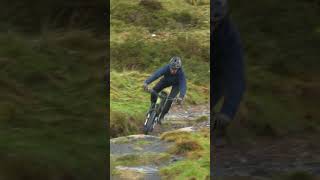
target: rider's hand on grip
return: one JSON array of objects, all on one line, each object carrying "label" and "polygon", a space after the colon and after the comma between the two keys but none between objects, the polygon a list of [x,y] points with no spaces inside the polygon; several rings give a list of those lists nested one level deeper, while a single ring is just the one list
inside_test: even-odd
[{"label": "rider's hand on grip", "polygon": [[149,84],[145,83],[143,84],[143,88],[146,92],[147,91],[149,90],[148,85]]}]

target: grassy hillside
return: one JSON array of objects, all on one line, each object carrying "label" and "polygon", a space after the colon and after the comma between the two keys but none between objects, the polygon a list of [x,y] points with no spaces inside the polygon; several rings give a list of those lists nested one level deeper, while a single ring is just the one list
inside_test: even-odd
[{"label": "grassy hillside", "polygon": [[110,40],[111,52],[111,120],[111,136],[117,136],[139,132],[144,120],[144,116],[150,104],[150,95],[142,91],[141,85],[146,78],[157,69],[166,64],[172,55],[180,55],[183,59],[183,67],[187,76],[188,90],[186,100],[186,104],[196,104],[207,103],[209,99],[210,67],[209,66],[210,61],[209,56],[210,47],[209,42],[210,31],[209,18],[209,1],[203,1],[197,6],[190,5],[189,1],[182,0],[170,1],[166,0],[154,1],[135,1],[127,0],[119,1],[111,0],[111,35]]},{"label": "grassy hillside", "polygon": [[93,31],[101,33],[105,33],[106,29],[106,25],[107,13],[109,9],[108,2],[103,0],[91,0],[93,1],[79,0],[68,1],[60,0],[37,0],[25,1],[25,2],[17,0],[0,0],[0,18],[1,22],[0,27],[1,30],[16,30],[36,34],[46,29],[68,29],[72,28],[81,29],[90,29]]},{"label": "grassy hillside", "polygon": [[0,146],[0,179],[89,179],[103,179],[105,170],[105,163],[103,158],[106,152],[105,135],[105,88],[104,79],[105,51],[106,43],[88,31],[73,30],[66,32],[48,32],[34,36],[10,32],[0,32],[0,78],[0,100],[0,127],[1,131]]},{"label": "grassy hillside", "polygon": [[111,1],[111,35],[110,39],[111,51],[111,69],[120,71],[130,69],[132,69],[150,73],[164,64],[168,62],[170,57],[177,54],[183,58],[183,65],[191,81],[198,84],[208,84],[210,75],[209,68],[209,53],[210,49],[209,40],[210,33],[209,16],[209,3],[197,6],[193,6],[184,0],[168,1],[164,0],[158,1],[151,1],[150,5],[141,4],[139,1],[122,0],[124,1]]},{"label": "grassy hillside", "polygon": [[[320,114],[318,110],[320,94],[319,57],[320,23],[316,17],[319,17],[320,5],[318,1],[305,1],[301,0],[287,1],[265,0],[254,2],[246,0],[239,2],[230,2],[232,18],[239,27],[245,47],[247,70],[247,93],[244,100],[239,118],[241,126],[248,127],[253,134],[264,135],[284,135],[292,133],[311,132],[319,132],[320,124]],[[246,134],[247,130],[244,130],[237,134]],[[235,125],[234,130],[242,129]]]}]

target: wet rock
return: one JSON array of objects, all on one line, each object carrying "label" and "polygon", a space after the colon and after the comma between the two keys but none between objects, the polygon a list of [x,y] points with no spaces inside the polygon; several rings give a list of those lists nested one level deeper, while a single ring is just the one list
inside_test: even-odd
[{"label": "wet rock", "polygon": [[117,166],[116,169],[123,171],[131,171],[140,173],[149,174],[156,173],[160,170],[156,167],[150,166],[143,166],[131,167],[121,166]]},{"label": "wet rock", "polygon": [[170,163],[176,162],[181,160],[184,158],[182,157],[174,156],[172,157],[171,158]]},{"label": "wet rock", "polygon": [[187,127],[183,128],[177,129],[177,131],[192,132],[195,131],[194,127]]}]

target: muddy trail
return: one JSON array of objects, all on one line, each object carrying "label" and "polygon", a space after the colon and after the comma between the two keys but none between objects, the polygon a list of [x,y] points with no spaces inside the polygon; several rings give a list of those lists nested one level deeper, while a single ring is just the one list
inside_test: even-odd
[{"label": "muddy trail", "polygon": [[161,126],[158,124],[150,135],[139,134],[115,138],[110,140],[111,166],[111,174],[110,179],[115,180],[139,179],[156,180],[162,179],[159,172],[161,168],[167,166],[172,163],[182,160],[182,157],[169,153],[170,148],[175,144],[161,140],[160,135],[165,132],[176,130],[185,131],[196,131],[201,128],[210,128],[209,107],[208,105],[199,105],[195,106],[187,106],[183,107],[174,105],[163,121]]},{"label": "muddy trail", "polygon": [[319,177],[320,175],[320,146],[318,138],[314,135],[303,135],[294,137],[276,138],[259,138],[249,143],[240,143],[233,140],[224,146],[216,147],[214,151],[215,155],[214,156],[216,160],[214,163],[215,168],[214,177],[236,177],[243,176],[250,177],[250,179],[270,179],[276,175],[285,173],[302,172]]},{"label": "muddy trail", "polygon": [[191,130],[196,130],[200,128],[206,127],[210,128],[210,114],[209,105],[199,105],[197,106],[187,106],[189,107],[174,106],[166,116],[163,121],[162,125],[160,126],[156,126],[154,130],[151,134],[157,136],[164,132],[170,131],[178,129],[185,128],[186,131],[188,127],[189,128],[193,129]]}]

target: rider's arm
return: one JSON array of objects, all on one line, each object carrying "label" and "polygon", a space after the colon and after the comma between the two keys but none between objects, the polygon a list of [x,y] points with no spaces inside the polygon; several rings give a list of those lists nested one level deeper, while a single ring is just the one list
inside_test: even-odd
[{"label": "rider's arm", "polygon": [[164,75],[164,73],[168,70],[169,66],[167,65],[165,66],[164,66],[159,69],[152,75],[146,80],[145,81],[146,84],[150,84],[151,83],[163,75]]},{"label": "rider's arm", "polygon": [[181,73],[179,75],[179,83],[180,95],[178,95],[182,98],[184,98],[184,97],[186,93],[187,87],[186,80],[183,70],[181,70]]}]

